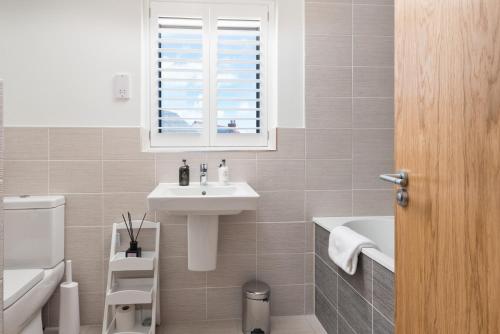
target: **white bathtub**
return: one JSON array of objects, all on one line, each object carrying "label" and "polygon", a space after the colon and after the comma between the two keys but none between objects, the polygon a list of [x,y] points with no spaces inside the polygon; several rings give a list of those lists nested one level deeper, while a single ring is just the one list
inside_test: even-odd
[{"label": "white bathtub", "polygon": [[312,220],[320,226],[329,231],[338,226],[342,225],[350,228],[356,232],[374,241],[378,248],[363,248],[362,251],[365,255],[391,271],[394,272],[394,241],[395,237],[394,230],[394,216],[365,216],[363,217],[316,217]]}]

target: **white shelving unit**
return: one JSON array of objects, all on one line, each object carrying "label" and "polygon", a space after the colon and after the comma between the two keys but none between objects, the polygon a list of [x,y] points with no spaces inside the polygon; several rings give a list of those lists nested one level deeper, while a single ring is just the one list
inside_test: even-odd
[{"label": "white shelving unit", "polygon": [[[117,251],[117,234],[126,230],[125,223],[117,223],[113,224],[107,284],[106,292],[102,334],[155,334],[155,326],[160,324],[159,279],[159,268],[158,264],[159,252],[160,224],[148,221],[143,222],[141,235],[145,235],[147,230],[154,231],[154,251],[142,251],[142,257],[126,257],[124,251]],[[116,310],[119,305],[132,305],[136,305],[136,322],[134,328],[126,332],[116,330]],[[143,320],[150,317],[151,321],[151,326],[142,326]],[[133,221],[134,232],[139,229],[141,221]],[[139,243],[139,247],[144,247],[144,244]],[[139,277],[132,277],[136,272]]]}]

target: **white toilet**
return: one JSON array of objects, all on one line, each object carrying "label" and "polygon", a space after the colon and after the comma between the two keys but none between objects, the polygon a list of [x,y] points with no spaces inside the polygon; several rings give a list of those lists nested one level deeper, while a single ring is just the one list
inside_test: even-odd
[{"label": "white toilet", "polygon": [[20,197],[4,197],[4,291],[3,300],[4,334],[43,334],[41,315],[42,308],[49,299],[62,279],[64,271],[64,210],[65,200],[63,196],[22,196]]}]

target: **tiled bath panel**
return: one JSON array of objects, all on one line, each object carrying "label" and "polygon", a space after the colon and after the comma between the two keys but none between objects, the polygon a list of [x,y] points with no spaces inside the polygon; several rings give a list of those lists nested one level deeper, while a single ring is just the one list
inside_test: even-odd
[{"label": "tiled bath panel", "polygon": [[329,232],[316,224],[315,229],[316,240],[315,251],[315,311],[316,315],[328,334],[389,334],[394,333],[394,274],[387,269],[363,254],[360,255],[356,274],[352,276],[347,274],[330,260],[328,256],[328,242]]}]

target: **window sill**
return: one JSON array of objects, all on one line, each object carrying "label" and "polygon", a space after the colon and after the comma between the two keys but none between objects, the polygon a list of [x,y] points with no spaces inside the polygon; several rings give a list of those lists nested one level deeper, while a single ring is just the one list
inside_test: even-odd
[{"label": "window sill", "polygon": [[272,147],[266,146],[268,147],[147,147],[143,148],[142,152],[157,153],[168,153],[191,152],[225,152],[230,151],[234,152],[238,151],[242,152],[247,151],[276,151],[276,147]]}]

